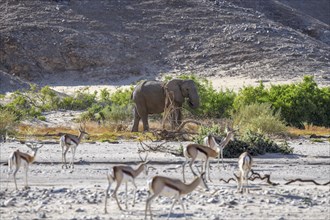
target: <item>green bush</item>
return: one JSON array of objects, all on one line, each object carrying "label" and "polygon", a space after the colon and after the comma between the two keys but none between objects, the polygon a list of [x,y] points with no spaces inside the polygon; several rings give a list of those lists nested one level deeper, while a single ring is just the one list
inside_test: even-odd
[{"label": "green bush", "polygon": [[237,158],[242,153],[246,151],[247,151],[253,156],[262,155],[266,153],[276,153],[289,154],[293,153],[293,148],[289,146],[286,142],[284,144],[280,145],[276,143],[264,135],[252,132],[248,132],[238,140],[239,139],[235,139],[235,141],[230,141],[227,146],[224,150],[223,153],[224,153],[224,157],[233,158]]},{"label": "green bush", "polygon": [[305,76],[301,83],[286,85],[272,85],[268,90],[261,84],[257,87],[245,87],[240,90],[233,104],[234,111],[238,111],[241,107],[255,103],[270,103],[273,108],[277,111],[280,110],[280,114],[286,123],[290,125],[302,128],[304,127],[304,123],[330,127],[330,87],[320,88],[319,89],[312,76]]},{"label": "green bush", "polygon": [[33,91],[33,86],[32,89],[26,92],[26,93],[18,91],[14,92],[11,96],[12,101],[4,106],[4,110],[5,109],[11,112],[15,115],[16,119],[19,120],[23,119],[27,117],[36,117],[40,116],[42,111],[42,107],[40,107],[40,105],[36,100]]},{"label": "green bush", "polygon": [[[244,134],[240,136],[236,135],[234,141],[229,141],[228,145],[224,149],[223,154],[224,152],[224,157],[231,158],[237,158],[243,152],[247,151],[253,155],[253,156],[260,155],[267,153],[277,153],[288,154],[293,153],[293,149],[286,143],[279,145],[266,136],[262,134],[249,131],[244,133]],[[220,127],[214,124],[210,127],[202,126],[200,129],[197,136],[195,137],[194,142],[201,144],[203,144],[203,140],[208,134],[212,134],[220,137],[225,138],[224,132],[221,132]]]},{"label": "green bush", "polygon": [[115,92],[110,95],[110,99],[112,104],[120,106],[126,106],[132,103],[131,96],[134,89],[134,87],[132,86],[129,88],[124,89],[120,88],[115,91]]},{"label": "green bush", "polygon": [[45,111],[57,110],[59,108],[60,102],[60,98],[54,90],[50,89],[50,87],[48,86],[44,86],[46,87],[41,88],[39,93],[39,97],[42,110]]},{"label": "green bush", "polygon": [[272,109],[271,104],[267,103],[256,103],[248,105],[243,105],[233,116],[234,120],[234,124],[239,125],[240,133],[243,134],[251,131],[257,133],[272,135],[280,135],[286,133],[287,129],[285,125],[281,119],[280,113],[278,110],[277,112]]},{"label": "green bush", "polygon": [[97,98],[97,92],[95,91],[94,93],[90,94],[88,91],[89,88],[84,88],[75,92],[73,96],[69,96],[65,97],[61,100],[59,104],[59,108],[69,110],[85,110],[87,109],[97,102],[96,96]]},{"label": "green bush", "polygon": [[267,91],[262,83],[260,83],[260,85],[256,87],[250,86],[244,87],[241,89],[240,90],[234,100],[233,105],[233,109],[236,111],[240,109],[241,107],[255,103],[263,103],[268,101],[268,91]]},{"label": "green bush", "polygon": [[81,115],[81,119],[97,121],[104,123],[113,122],[118,122],[127,121],[132,119],[132,112],[133,107],[131,99],[131,95],[134,88],[132,87],[126,89],[119,89],[115,91],[112,95],[108,90],[105,89],[101,90],[100,99],[90,107],[88,108],[86,112]]},{"label": "green bush", "polygon": [[133,109],[133,104],[132,106],[131,104],[126,106],[120,105],[112,105],[111,107],[111,111],[107,112],[108,113],[104,115],[105,119],[109,121],[113,121],[117,123],[119,122],[130,121],[131,121],[133,117],[132,115]]},{"label": "green bush", "polygon": [[16,123],[16,115],[12,112],[0,106],[0,136],[5,135],[8,130],[11,130]]}]

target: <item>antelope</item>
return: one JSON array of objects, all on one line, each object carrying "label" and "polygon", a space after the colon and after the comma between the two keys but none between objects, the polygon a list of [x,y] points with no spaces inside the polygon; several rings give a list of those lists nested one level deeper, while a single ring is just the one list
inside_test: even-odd
[{"label": "antelope", "polygon": [[219,153],[219,149],[218,148],[214,149],[211,148],[203,145],[197,144],[190,144],[185,147],[183,153],[186,159],[182,166],[183,177],[183,181],[186,182],[185,177],[185,167],[189,160],[190,160],[189,166],[194,176],[198,176],[195,172],[192,167],[193,164],[196,159],[201,159],[205,162],[204,163],[202,167],[202,172],[206,172],[206,168],[208,171],[208,178],[211,182],[209,168],[209,159],[210,157],[215,158],[217,157]]},{"label": "antelope", "polygon": [[239,192],[243,193],[243,188],[245,188],[245,190],[248,194],[249,191],[247,187],[248,187],[248,175],[251,170],[252,165],[253,161],[252,156],[247,152],[243,152],[239,157],[238,162],[239,172],[239,176],[237,176],[234,174],[237,180],[238,185],[237,186],[237,192]]},{"label": "antelope", "polygon": [[14,151],[10,156],[8,160],[8,169],[9,167],[8,174],[8,180],[11,172],[12,172],[12,168],[15,167],[15,171],[13,172],[13,176],[16,190],[18,190],[16,179],[16,175],[22,164],[23,164],[25,171],[25,187],[26,189],[29,188],[28,185],[28,181],[27,174],[29,165],[33,163],[34,162],[38,151],[44,145],[37,146],[37,144],[26,143],[26,146],[30,148],[32,151],[33,152],[32,155],[30,155],[26,153],[21,152],[18,150]]},{"label": "antelope", "polygon": [[133,185],[135,189],[134,188],[134,193],[133,206],[132,204],[133,208],[135,204],[135,196],[137,187],[135,183],[135,179],[140,173],[144,171],[146,176],[147,175],[148,175],[147,163],[150,161],[146,161],[148,154],[143,160],[139,153],[139,156],[142,162],[140,163],[136,169],[131,168],[133,167],[127,166],[113,166],[111,171],[107,174],[108,184],[108,186],[106,190],[105,205],[105,212],[107,215],[107,199],[110,188],[113,182],[116,182],[117,184],[114,191],[111,196],[114,197],[120,210],[123,210],[120,205],[117,198],[117,192],[122,182],[125,182],[125,198],[126,196],[125,208],[128,209],[127,200],[128,199],[127,194],[127,183],[128,181],[132,182]]},{"label": "antelope", "polygon": [[225,148],[231,139],[232,141],[234,137],[234,133],[238,130],[233,130],[228,127],[227,126],[225,132],[227,133],[226,137],[219,143],[216,141],[216,137],[210,134],[206,137],[205,136],[204,141],[203,139],[204,145],[208,146],[213,149],[218,148],[220,152],[220,153],[218,156],[218,168],[219,166],[220,156],[221,156],[223,168],[224,168],[223,153],[224,148]]},{"label": "antelope", "polygon": [[204,188],[209,189],[205,182],[205,172],[204,172],[189,184],[185,184],[180,180],[162,176],[155,176],[148,182],[149,188],[149,192],[153,193],[148,198],[146,202],[145,213],[145,219],[147,219],[148,208],[150,213],[150,218],[152,219],[151,203],[153,199],[160,195],[170,197],[174,197],[174,200],[167,218],[168,219],[176,202],[179,201],[181,204],[185,218],[186,216],[185,209],[180,196],[185,195],[191,192],[201,184]]},{"label": "antelope", "polygon": [[60,145],[62,149],[62,168],[67,168],[66,155],[69,149],[71,148],[72,156],[71,162],[69,164],[69,169],[72,165],[72,168],[74,168],[74,160],[76,149],[84,135],[89,133],[85,132],[85,128],[83,128],[80,126],[79,130],[79,134],[78,136],[70,134],[65,134],[60,137]]}]

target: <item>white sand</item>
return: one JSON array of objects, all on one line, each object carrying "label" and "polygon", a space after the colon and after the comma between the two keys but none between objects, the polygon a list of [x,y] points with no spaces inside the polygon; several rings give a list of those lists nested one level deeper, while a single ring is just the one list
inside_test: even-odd
[{"label": "white sand", "polygon": [[[237,92],[238,91],[245,86],[259,86],[262,81],[266,88],[270,87],[271,85],[288,84],[296,82],[302,79],[285,79],[281,80],[279,79],[275,80],[261,79],[255,79],[244,77],[206,77],[213,85],[214,89],[218,90],[224,90],[229,89]],[[59,92],[67,94],[72,94],[76,91],[87,88],[89,92],[99,91],[103,89],[106,89],[112,92],[119,88],[124,88],[122,89],[128,88],[132,85],[134,85],[143,78],[131,77],[124,80],[120,80],[107,85],[87,85],[65,86],[58,86],[50,85],[51,88]]]}]

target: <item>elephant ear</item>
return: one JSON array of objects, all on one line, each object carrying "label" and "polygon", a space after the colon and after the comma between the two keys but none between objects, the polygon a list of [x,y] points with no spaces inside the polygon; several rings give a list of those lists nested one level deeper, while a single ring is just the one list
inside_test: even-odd
[{"label": "elephant ear", "polygon": [[178,79],[174,79],[172,80],[171,80],[165,84],[165,89],[168,89],[169,92],[173,92],[174,94],[174,98],[175,102],[183,104],[182,103],[184,102],[184,98],[182,94],[181,88],[182,82],[183,81]]}]

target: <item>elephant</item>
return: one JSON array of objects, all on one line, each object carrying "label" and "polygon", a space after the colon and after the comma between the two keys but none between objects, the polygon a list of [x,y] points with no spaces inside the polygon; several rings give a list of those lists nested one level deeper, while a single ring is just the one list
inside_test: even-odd
[{"label": "elephant", "polygon": [[149,114],[158,114],[164,112],[164,109],[168,103],[166,105],[166,92],[170,93],[173,100],[172,102],[174,106],[175,111],[172,115],[172,118],[176,124],[180,124],[182,117],[181,108],[186,99],[187,99],[189,107],[193,109],[198,108],[200,103],[197,88],[193,80],[173,79],[166,83],[158,81],[144,81],[136,86],[134,89],[131,97],[134,103],[134,121],[132,129],[132,132],[137,132],[140,120],[142,119],[143,127],[144,132],[149,130],[148,117]]}]

